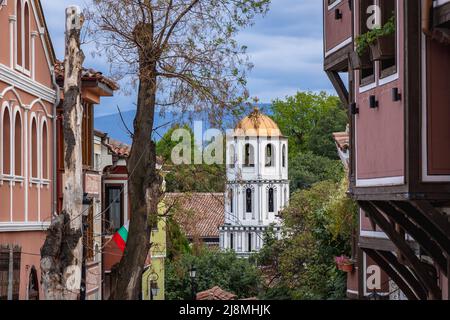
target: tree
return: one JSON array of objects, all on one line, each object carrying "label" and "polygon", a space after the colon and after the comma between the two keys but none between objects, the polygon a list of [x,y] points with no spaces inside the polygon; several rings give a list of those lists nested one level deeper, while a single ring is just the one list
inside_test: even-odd
[{"label": "tree", "polygon": [[340,160],[333,160],[329,158],[317,155],[309,151],[296,154],[290,156],[289,169],[290,189],[292,193],[300,189],[306,189],[319,182],[327,180],[337,182],[341,181],[344,176],[344,167]]},{"label": "tree", "polygon": [[[193,131],[188,125],[181,126],[178,124],[168,130],[156,144],[157,155],[163,158],[164,162],[164,169],[167,173],[165,177],[166,183],[166,191],[174,193],[197,192],[224,192],[226,181],[226,171],[224,165],[216,164],[211,165],[201,164],[190,164],[174,165],[171,159],[172,151],[179,141],[173,141],[172,135],[176,129],[183,129],[190,133],[191,137],[195,137]],[[196,145],[194,139],[191,140],[191,158],[194,159],[194,152],[201,152],[201,148]]]},{"label": "tree", "polygon": [[254,17],[267,11],[270,0],[94,0],[89,13],[93,35],[119,77],[129,76],[138,86],[137,110],[135,119],[132,145],[127,165],[130,174],[129,193],[131,208],[130,230],[127,245],[112,285],[112,299],[137,299],[140,291],[141,276],[150,245],[151,226],[157,218],[157,208],[162,196],[160,176],[156,170],[156,146],[151,140],[156,106],[176,106],[181,112],[209,110],[212,122],[246,97],[245,82],[246,71],[251,67],[245,54],[246,47],[239,47],[234,38],[237,32],[251,23]]},{"label": "tree", "polygon": [[334,256],[350,253],[349,243],[352,228],[356,225],[357,212],[355,203],[345,195],[348,185],[346,178],[339,182],[323,181],[315,184],[309,189],[299,190],[293,194],[290,200],[290,206],[281,213],[285,223],[283,229],[284,236],[282,240],[267,242],[267,246],[254,258],[258,264],[275,270],[273,284],[267,288],[264,297],[273,299],[284,298],[288,295],[292,299],[340,299],[345,297],[346,276],[337,270],[334,263]]},{"label": "tree", "polygon": [[290,153],[295,155],[300,152],[304,152],[309,151],[319,156],[326,157],[332,159],[338,160],[335,144],[333,140],[332,133],[340,131],[344,131],[348,122],[348,118],[345,110],[340,103],[339,98],[335,96],[331,96],[323,92],[319,93],[305,92],[299,92],[294,96],[288,97],[284,100],[278,100],[274,101],[272,106],[274,119],[278,124],[282,132],[289,137]]},{"label": "tree", "polygon": [[166,298],[169,300],[191,300],[191,280],[189,277],[189,271],[192,266],[195,266],[197,271],[196,290],[198,292],[204,291],[212,288],[218,286],[227,291],[234,293],[240,298],[250,298],[258,295],[262,285],[262,281],[258,268],[247,260],[238,258],[234,252],[225,252],[215,251],[203,248],[197,256],[189,254],[182,255],[180,258],[170,261],[166,264]]},{"label": "tree", "polygon": [[82,202],[83,198],[82,179],[82,146],[81,138],[82,134],[81,125],[83,114],[83,109],[81,103],[81,72],[84,59],[84,55],[80,48],[80,33],[83,21],[80,8],[73,6],[66,8],[66,39],[64,69],[64,99],[63,104],[64,116],[63,120],[64,142],[64,179],[63,210],[61,214],[53,220],[48,232],[46,240],[41,250],[41,264],[42,282],[46,300],[75,300],[80,293],[83,255],[82,238]]}]

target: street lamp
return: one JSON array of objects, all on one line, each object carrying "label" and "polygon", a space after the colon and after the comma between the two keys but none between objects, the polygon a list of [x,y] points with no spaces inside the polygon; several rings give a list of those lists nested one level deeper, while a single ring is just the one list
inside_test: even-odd
[{"label": "street lamp", "polygon": [[190,271],[189,269],[189,274],[191,281],[191,295],[193,300],[196,300],[195,286],[195,282],[197,274],[197,270],[196,270],[195,266],[191,266]]},{"label": "street lamp", "polygon": [[159,274],[153,273],[149,276],[148,282],[148,286],[150,298],[150,300],[154,300],[154,297],[158,296],[160,289],[158,285]]},{"label": "street lamp", "polygon": [[150,296],[151,300],[155,299],[153,298],[159,295],[160,289],[158,286],[158,283],[155,281],[151,280],[150,285]]}]

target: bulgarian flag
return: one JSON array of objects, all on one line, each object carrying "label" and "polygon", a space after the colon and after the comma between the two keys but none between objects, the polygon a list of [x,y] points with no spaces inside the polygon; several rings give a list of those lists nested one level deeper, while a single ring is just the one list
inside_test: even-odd
[{"label": "bulgarian flag", "polygon": [[127,222],[127,224],[122,227],[113,237],[113,239],[114,241],[122,252],[123,253],[125,249],[127,241],[128,235],[129,226],[129,222]]}]

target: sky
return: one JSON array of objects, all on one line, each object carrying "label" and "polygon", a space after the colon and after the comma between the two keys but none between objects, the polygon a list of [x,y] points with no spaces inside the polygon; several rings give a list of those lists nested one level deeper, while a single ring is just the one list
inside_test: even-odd
[{"label": "sky", "polygon": [[[314,0],[272,0],[270,11],[266,16],[257,18],[253,26],[241,32],[237,38],[241,45],[247,45],[250,59],[254,66],[248,78],[248,88],[252,97],[258,97],[262,103],[269,103],[278,98],[282,99],[301,90],[335,92],[323,71],[322,9],[322,1]],[[64,56],[64,27],[65,7],[72,4],[79,5],[83,7],[89,4],[89,0],[41,0],[54,47],[58,59],[62,60]],[[101,105],[96,108],[96,117],[117,113],[117,105],[124,111],[133,109],[135,100],[134,95],[129,95],[122,92],[116,92],[114,98],[103,99]],[[84,49],[86,57],[85,66],[102,72],[107,75],[109,71],[108,63],[98,58],[93,58],[89,47]]]}]

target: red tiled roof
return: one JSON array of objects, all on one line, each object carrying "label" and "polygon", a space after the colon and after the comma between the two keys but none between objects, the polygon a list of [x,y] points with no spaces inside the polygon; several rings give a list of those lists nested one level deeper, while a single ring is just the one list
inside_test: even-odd
[{"label": "red tiled roof", "polygon": [[349,133],[347,132],[338,132],[340,133],[335,133],[334,132],[333,137],[337,145],[340,149],[342,151],[347,151],[349,148],[349,142],[350,144],[349,137]]},{"label": "red tiled roof", "polygon": [[174,217],[187,237],[192,238],[196,237],[201,238],[219,238],[219,227],[224,224],[224,193],[195,193],[189,194],[169,193],[165,195],[165,205],[174,207],[175,213]]},{"label": "red tiled roof", "polygon": [[219,287],[217,286],[213,288],[199,293],[198,293],[196,297],[196,300],[204,301],[207,300],[235,300],[238,298],[235,294],[225,291]]},{"label": "red tiled roof", "polygon": [[130,153],[131,147],[127,144],[121,142],[117,140],[110,138],[108,139],[108,143],[105,143],[105,144],[113,155],[115,155],[119,157],[128,157]]},{"label": "red tiled roof", "polygon": [[[82,73],[82,80],[85,81],[98,81],[106,85],[112,90],[114,91],[119,89],[119,87],[117,83],[111,79],[105,76],[100,72],[90,68],[89,69],[85,68],[83,68]],[[64,63],[58,60],[55,64],[55,72],[57,80],[59,80],[63,81],[64,77]]]}]

